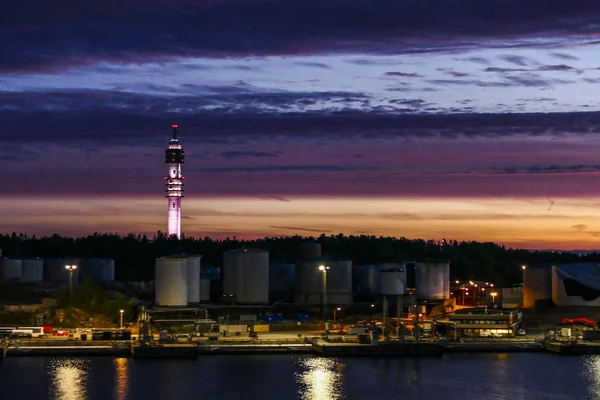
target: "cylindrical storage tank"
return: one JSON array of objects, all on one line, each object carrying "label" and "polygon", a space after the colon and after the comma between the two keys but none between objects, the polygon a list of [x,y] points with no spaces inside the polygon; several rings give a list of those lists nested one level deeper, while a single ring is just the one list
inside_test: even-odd
[{"label": "cylindrical storage tank", "polygon": [[441,300],[445,299],[445,295],[444,290],[445,286],[444,281],[446,277],[446,270],[449,264],[446,262],[425,262],[416,264],[416,296],[418,300]]},{"label": "cylindrical storage tank", "polygon": [[22,273],[21,269],[22,267],[22,263],[21,259],[17,258],[2,258],[0,265],[0,281],[6,283],[12,282],[16,282],[20,280]]},{"label": "cylindrical storage tank", "polygon": [[[296,303],[317,305],[322,303],[325,293],[328,307],[342,305],[347,305],[352,303],[352,262],[345,260],[339,260],[326,257],[309,260],[301,260],[297,261],[295,270],[296,280],[294,302]],[[328,268],[325,273],[319,269],[320,264]]]},{"label": "cylindrical storage tank", "polygon": [[247,304],[265,304],[269,302],[269,252],[260,249],[246,248],[242,248],[224,253],[224,262],[222,274],[223,278],[223,286],[224,294],[234,295],[234,301],[238,303]]},{"label": "cylindrical storage tank", "polygon": [[[398,262],[398,263],[391,262],[389,263],[385,263],[377,264],[381,272],[388,271],[395,271],[401,273],[402,285],[404,292],[407,287],[407,271],[405,263]],[[381,284],[379,288],[381,290]]]},{"label": "cylindrical storage tank", "polygon": [[44,282],[55,284],[65,284],[69,283],[69,272],[66,267],[67,265],[72,266],[74,265],[78,267],[73,272],[73,283],[79,282],[79,265],[81,260],[78,258],[49,258],[43,260],[44,264]]},{"label": "cylindrical storage tank", "polygon": [[353,266],[353,291],[358,294],[378,294],[380,287],[380,270],[379,266],[373,265],[366,265],[362,266]]},{"label": "cylindrical storage tank", "polygon": [[381,271],[380,278],[381,285],[380,286],[380,294],[387,296],[404,295],[405,289],[405,275],[404,271],[396,270],[388,270],[384,271]]},{"label": "cylindrical storage tank", "polygon": [[449,299],[450,297],[450,266],[448,262],[443,268],[444,278],[443,282],[444,286],[443,287],[444,299]]},{"label": "cylindrical storage tank", "polygon": [[187,258],[183,257],[162,257],[155,260],[155,301],[156,305],[166,307],[186,307],[188,303],[187,270]]},{"label": "cylindrical storage tank", "polygon": [[25,283],[43,283],[44,265],[42,258],[30,258],[28,259],[22,259],[21,264],[21,277],[20,282]]},{"label": "cylindrical storage tank", "polygon": [[300,244],[299,248],[299,252],[298,259],[312,259],[316,258],[321,257],[322,253],[321,252],[321,244],[313,241],[308,241]]},{"label": "cylindrical storage tank", "polygon": [[201,278],[200,281],[200,302],[209,302],[211,299],[211,283],[210,279],[206,278]]},{"label": "cylindrical storage tank", "polygon": [[281,300],[282,297],[288,297],[293,293],[294,281],[294,264],[270,262],[269,269],[269,290],[271,294],[271,300]]},{"label": "cylindrical storage tank", "polygon": [[200,283],[201,261],[201,256],[189,256],[187,263],[187,286],[188,304],[196,304],[200,302],[201,292]]},{"label": "cylindrical storage tank", "polygon": [[115,280],[115,264],[113,259],[103,258],[85,258],[80,260],[79,273],[79,277],[81,281],[87,276],[97,282],[111,282]]},{"label": "cylindrical storage tank", "polygon": [[548,300],[552,299],[552,268],[549,266],[527,266],[523,271],[523,283],[524,305],[525,308],[531,308],[535,306],[535,302],[539,300]]}]

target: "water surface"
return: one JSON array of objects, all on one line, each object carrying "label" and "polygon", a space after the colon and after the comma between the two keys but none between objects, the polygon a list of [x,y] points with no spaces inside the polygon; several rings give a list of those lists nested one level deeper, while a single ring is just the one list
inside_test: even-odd
[{"label": "water surface", "polygon": [[125,400],[182,399],[242,399],[246,400],[297,399],[307,400],[394,399],[514,399],[541,400],[564,399],[600,399],[600,356],[574,357],[563,357],[547,354],[467,354],[425,359],[332,359],[308,356],[258,355],[207,356],[196,361],[178,360],[137,360],[122,358],[10,358],[0,363],[0,399],[104,400],[111,399]]}]

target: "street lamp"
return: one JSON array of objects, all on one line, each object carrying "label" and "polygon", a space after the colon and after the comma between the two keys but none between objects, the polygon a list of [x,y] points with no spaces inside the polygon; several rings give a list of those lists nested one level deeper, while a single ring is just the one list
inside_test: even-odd
[{"label": "street lamp", "polygon": [[323,308],[322,312],[323,320],[326,321],[327,298],[327,272],[330,268],[329,266],[323,265],[319,265],[318,270],[322,272],[322,308]]},{"label": "street lamp", "polygon": [[120,315],[120,329],[124,328],[123,327],[123,319],[124,311],[122,308],[120,311],[119,309]]},{"label": "street lamp", "polygon": [[491,292],[490,294],[492,297],[492,304],[495,305],[495,297],[496,297],[498,293],[496,292]]},{"label": "street lamp", "polygon": [[337,311],[341,311],[341,308],[340,307],[337,307],[335,310],[334,308],[333,321],[335,324],[336,320]]},{"label": "street lamp", "polygon": [[65,265],[66,270],[69,272],[69,301],[71,306],[72,301],[73,283],[73,277],[74,273],[77,268],[77,265]]}]

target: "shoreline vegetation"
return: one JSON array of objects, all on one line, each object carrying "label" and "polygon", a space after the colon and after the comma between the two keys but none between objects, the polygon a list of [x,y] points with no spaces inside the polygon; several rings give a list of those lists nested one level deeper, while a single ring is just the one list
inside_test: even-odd
[{"label": "shoreline vegetation", "polygon": [[153,280],[154,263],[156,258],[178,253],[201,254],[203,266],[221,266],[224,252],[242,247],[256,247],[268,251],[272,262],[293,263],[298,255],[298,246],[305,241],[316,241],[322,245],[323,254],[351,260],[354,265],[366,265],[413,260],[449,261],[451,266],[451,279],[473,279],[494,282],[498,285],[509,286],[522,280],[521,265],[533,265],[541,263],[564,263],[594,261],[600,257],[597,253],[582,254],[550,251],[533,251],[511,248],[490,242],[458,241],[451,238],[439,238],[430,240],[364,235],[337,235],[270,237],[253,240],[240,240],[235,237],[218,240],[208,238],[193,238],[182,235],[181,239],[167,236],[159,230],[154,236],[135,234],[122,235],[109,233],[96,233],[83,237],[71,238],[55,234],[48,237],[39,237],[16,233],[0,235],[0,248],[5,256],[50,258],[71,257],[94,258],[111,258],[115,260],[116,279],[120,281],[144,281]]}]

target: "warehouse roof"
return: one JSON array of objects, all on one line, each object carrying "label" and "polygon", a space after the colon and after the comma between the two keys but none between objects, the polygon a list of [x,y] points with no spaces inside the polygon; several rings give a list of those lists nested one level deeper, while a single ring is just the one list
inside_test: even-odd
[{"label": "warehouse roof", "polygon": [[579,283],[588,287],[598,290],[600,290],[600,263],[580,263],[556,265],[557,272],[561,279],[570,278]]}]

